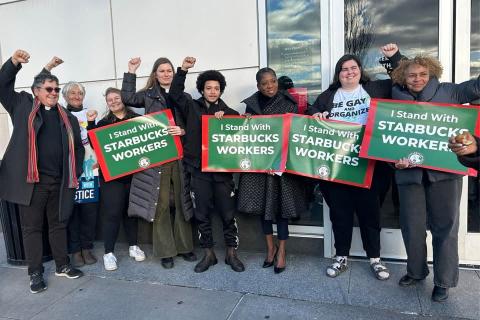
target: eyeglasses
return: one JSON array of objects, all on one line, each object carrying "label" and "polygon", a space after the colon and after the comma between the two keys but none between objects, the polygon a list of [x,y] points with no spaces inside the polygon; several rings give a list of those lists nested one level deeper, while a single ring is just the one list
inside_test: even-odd
[{"label": "eyeglasses", "polygon": [[54,87],[56,88],[50,87],[38,87],[39,89],[43,89],[47,91],[48,93],[52,93],[52,91],[56,91],[54,92],[58,93],[62,90],[61,89],[60,87]]}]

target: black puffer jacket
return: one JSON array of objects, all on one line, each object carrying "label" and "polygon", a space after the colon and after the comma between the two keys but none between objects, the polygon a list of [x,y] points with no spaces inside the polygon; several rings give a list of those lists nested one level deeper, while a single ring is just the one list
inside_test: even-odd
[{"label": "black puffer jacket", "polygon": [[[153,88],[143,89],[137,92],[136,91],[136,74],[130,73],[124,73],[121,92],[122,101],[126,105],[137,108],[145,108],[145,114],[161,111],[169,108],[173,113],[176,124],[184,129],[184,120],[181,115],[176,113],[176,109],[174,107],[174,102],[164,88],[162,88],[157,82]],[[185,99],[192,99],[189,95],[185,93]]]},{"label": "black puffer jacket", "polygon": [[[132,178],[130,193],[128,215],[142,218],[148,221],[153,221],[155,217],[157,204],[160,188],[162,166],[158,166],[134,174]],[[122,85],[121,96],[124,103],[130,106],[140,108],[145,108],[145,114],[161,111],[166,109],[170,109],[174,115],[175,123],[180,127],[185,128],[185,122],[181,114],[174,107],[174,102],[169,95],[158,83],[152,88],[136,92],[136,74],[129,73],[125,73]],[[181,191],[182,209],[187,222],[193,215],[193,204],[190,195],[190,178],[187,172],[183,168],[182,160],[178,160],[181,174],[180,179],[182,186]],[[185,100],[191,100],[191,97],[185,93],[184,96]]]},{"label": "black puffer jacket", "polygon": [[[160,189],[160,185],[162,177],[162,166],[157,166],[134,174],[132,179],[130,193],[128,215],[132,217],[139,217],[146,220],[146,221],[153,222],[156,214],[156,210]],[[182,211],[186,221],[190,220],[193,216],[193,203],[190,194],[190,175],[183,167],[182,161],[178,161],[179,167],[179,172],[183,173],[180,179],[182,193],[181,195],[182,203]]]}]

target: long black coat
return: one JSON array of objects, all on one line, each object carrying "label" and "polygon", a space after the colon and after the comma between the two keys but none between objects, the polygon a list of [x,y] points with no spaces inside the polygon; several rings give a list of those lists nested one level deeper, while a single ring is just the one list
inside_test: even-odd
[{"label": "long black coat", "polygon": [[[19,93],[14,90],[16,75],[21,68],[21,65],[15,66],[10,59],[0,68],[0,101],[11,117],[13,124],[13,132],[9,143],[0,166],[0,198],[10,202],[25,205],[30,205],[34,184],[26,182],[28,161],[28,118],[33,106],[33,99],[32,95],[24,91]],[[63,172],[60,196],[59,217],[60,221],[67,221],[71,214],[73,208],[75,189],[68,188],[69,171],[68,160],[68,139],[66,129],[62,124]],[[75,144],[76,173],[77,177],[81,175],[84,156],[84,148],[81,140],[78,119],[65,109],[67,115],[73,129]],[[43,123],[42,117],[39,111],[34,120],[34,129],[37,134]]]},{"label": "long black coat", "polygon": [[[305,178],[287,173],[284,173],[280,176],[261,173],[244,173],[240,175],[237,209],[241,212],[260,215],[264,215],[266,220],[274,220],[275,216],[279,215],[284,218],[295,218],[307,211],[307,199],[305,187]],[[258,100],[260,93],[258,92],[243,101],[247,105],[246,112],[255,115],[297,113],[297,106],[295,100],[286,92],[279,92],[276,97],[271,100],[262,111]]]}]

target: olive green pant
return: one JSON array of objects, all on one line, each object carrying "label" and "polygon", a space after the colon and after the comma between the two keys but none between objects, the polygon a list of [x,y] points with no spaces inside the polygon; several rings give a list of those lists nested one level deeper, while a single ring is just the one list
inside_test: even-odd
[{"label": "olive green pant", "polygon": [[[153,223],[153,235],[152,239],[153,245],[153,252],[156,257],[161,258],[173,257],[179,254],[193,252],[193,243],[191,226],[190,222],[185,221],[181,203],[181,195],[183,191],[181,189],[180,175],[178,162],[174,161],[161,166],[161,174],[159,195],[155,219]],[[170,196],[171,188],[173,188],[175,210],[171,214],[170,205]]]}]

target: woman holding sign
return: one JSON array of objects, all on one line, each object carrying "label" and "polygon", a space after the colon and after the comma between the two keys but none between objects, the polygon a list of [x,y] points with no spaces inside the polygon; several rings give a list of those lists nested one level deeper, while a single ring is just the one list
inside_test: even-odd
[{"label": "woman holding sign", "polygon": [[[112,271],[117,269],[117,260],[114,254],[114,249],[120,226],[122,219],[129,247],[129,255],[137,261],[141,261],[145,260],[145,254],[137,245],[137,241],[138,219],[128,217],[127,212],[131,179],[131,174],[108,182],[105,182],[100,170],[101,195],[100,196],[100,212],[104,214],[103,227],[103,233],[105,252],[103,258],[104,266],[107,271]],[[106,102],[109,110],[106,116],[95,125],[95,114],[88,115],[88,130],[105,126],[123,121],[139,116],[124,105],[121,99],[120,90],[115,88],[108,88],[105,93]]]},{"label": "woman holding sign", "polygon": [[[462,187],[462,175],[415,167],[408,159],[400,159],[395,165],[397,169],[395,175],[400,197],[400,224],[403,238],[407,253],[407,274],[399,280],[399,286],[410,286],[426,278],[429,273],[427,261],[426,231],[428,226],[432,234],[434,283],[432,297],[434,301],[442,302],[448,299],[449,288],[457,286],[459,273],[458,268],[459,259],[458,252],[459,210]],[[443,69],[439,61],[430,57],[418,56],[412,59],[402,61],[397,69],[393,70],[392,77],[395,84],[392,90],[392,98],[399,100],[461,104],[468,103],[480,98],[480,77],[460,84],[446,83],[439,82]]]},{"label": "woman holding sign", "polygon": [[[289,236],[288,225],[288,218],[296,218],[307,210],[306,203],[307,203],[304,185],[304,181],[302,177],[285,173],[279,174],[273,172],[268,174],[258,173],[244,173],[240,175],[239,186],[238,210],[242,212],[260,215],[262,229],[266,238],[267,250],[267,257],[263,264],[264,268],[274,266],[274,273],[284,272],[286,265],[286,242]],[[279,90],[276,72],[270,68],[262,68],[257,72],[256,77],[258,91],[243,101],[246,105],[246,114],[253,115],[267,115],[291,113],[297,113],[297,103],[288,92]],[[277,225],[277,232],[278,246],[274,246],[273,235],[273,219]]]},{"label": "woman holding sign", "polygon": [[[380,262],[380,208],[383,197],[390,184],[392,172],[386,163],[376,162],[371,190],[363,188],[325,181],[320,181],[320,186],[325,199],[330,209],[330,217],[335,240],[336,256],[332,265],[327,268],[326,273],[328,277],[336,277],[348,269],[347,260],[351,246],[353,227],[353,220],[355,211],[358,218],[363,246],[370,261],[371,269],[377,279],[386,281],[390,276],[389,270]],[[335,73],[333,81],[329,88],[320,95],[307,112],[320,120],[324,118],[362,124],[366,124],[370,103],[370,98],[391,98],[391,79],[385,80],[371,81],[364,72],[359,58],[355,55],[347,54],[340,58],[335,67]],[[395,44],[389,44],[381,48],[382,53],[396,62],[401,58],[398,48]]]},{"label": "woman holding sign", "polygon": [[[169,269],[174,267],[174,257],[178,255],[187,261],[194,261],[198,259],[193,252],[193,240],[190,219],[193,215],[193,207],[189,192],[190,188],[185,186],[185,182],[183,166],[181,160],[168,163],[139,172],[133,175],[130,197],[129,215],[141,217],[150,222],[153,221],[153,228],[152,239],[154,256],[161,258],[161,264],[164,268]],[[162,57],[156,60],[151,70],[146,86],[136,93],[136,72],[142,61],[139,57],[131,59],[128,63],[128,73],[124,74],[121,93],[123,102],[131,107],[145,108],[145,114],[170,109],[174,116],[177,126],[169,126],[169,134],[174,135],[184,135],[182,115],[172,107],[173,102],[168,92],[174,75],[174,68],[169,59]]]}]

